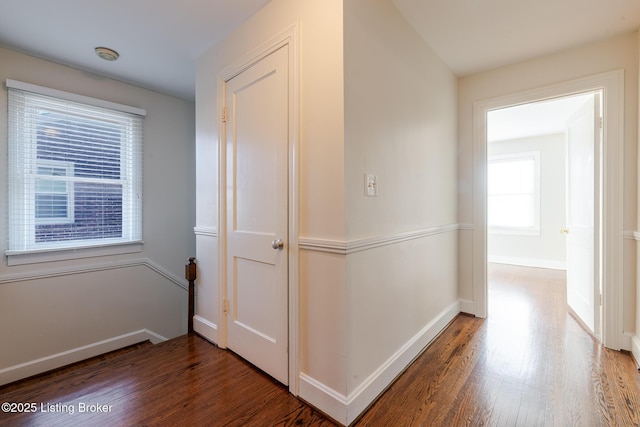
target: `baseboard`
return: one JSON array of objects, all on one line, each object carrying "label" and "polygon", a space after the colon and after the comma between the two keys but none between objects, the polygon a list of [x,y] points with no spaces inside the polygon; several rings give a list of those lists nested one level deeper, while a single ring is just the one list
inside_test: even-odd
[{"label": "baseboard", "polygon": [[218,336],[217,325],[197,315],[193,316],[193,323],[194,331],[204,338],[213,343],[216,344],[218,343]]},{"label": "baseboard", "polygon": [[299,397],[316,407],[337,421],[347,425],[354,421],[358,416],[372,404],[375,400],[423,351],[429,344],[460,312],[460,302],[456,301],[444,310],[413,337],[402,346],[385,362],[346,397],[342,394],[336,391],[305,374],[300,375],[300,384]]},{"label": "baseboard", "polygon": [[562,270],[566,270],[566,262],[562,261],[529,258],[513,257],[492,255],[488,255],[488,262],[521,266],[530,267],[551,269]]},{"label": "baseboard", "polygon": [[299,392],[298,397],[310,404],[338,422],[348,426],[348,419],[349,405],[346,396],[334,390],[304,373],[300,373],[299,378]]},{"label": "baseboard", "polygon": [[632,343],[633,337],[636,336],[632,333],[630,332],[623,332],[620,336],[620,350],[629,351],[633,350],[632,349]]},{"label": "baseboard", "polygon": [[631,352],[638,368],[640,371],[640,337],[634,334],[631,339]]},{"label": "baseboard", "polygon": [[444,310],[430,322],[418,333],[406,343],[348,396],[349,407],[348,416],[348,424],[355,420],[406,368],[418,357],[431,342],[460,312],[460,303],[456,301]]},{"label": "baseboard", "polygon": [[460,305],[460,312],[464,313],[469,314],[475,315],[475,304],[473,301],[464,299],[460,299],[459,301]]},{"label": "baseboard", "polygon": [[131,345],[139,343],[148,340],[155,344],[168,339],[147,329],[143,329],[80,347],[13,366],[0,370],[0,385],[6,384],[55,369]]}]

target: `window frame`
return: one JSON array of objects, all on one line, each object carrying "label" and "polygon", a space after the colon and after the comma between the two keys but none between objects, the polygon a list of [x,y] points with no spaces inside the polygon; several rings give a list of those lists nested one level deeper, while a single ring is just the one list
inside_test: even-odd
[{"label": "window frame", "polygon": [[533,173],[533,181],[534,185],[532,197],[532,211],[533,225],[528,227],[490,225],[489,214],[490,210],[489,208],[491,196],[495,196],[490,192],[489,183],[489,179],[487,178],[487,230],[489,234],[527,236],[541,236],[541,205],[540,184],[541,180],[540,175],[540,151],[522,151],[509,153],[489,155],[487,163],[487,177],[489,176],[489,170],[492,164],[501,163],[522,161],[523,160],[533,160],[534,164]]},{"label": "window frame", "polygon": [[[23,156],[23,164],[30,165],[31,169],[22,176],[16,185],[10,185],[7,204],[8,212],[7,218],[13,218],[10,223],[19,224],[19,230],[12,230],[9,224],[9,233],[13,238],[25,243],[10,247],[5,252],[9,265],[16,265],[117,254],[138,252],[142,251],[142,141],[143,135],[142,120],[146,115],[146,111],[138,108],[13,80],[6,79],[7,89],[14,89],[56,99],[58,101],[79,104],[89,107],[96,107],[139,117],[139,139],[132,146],[133,138],[130,132],[123,132],[120,147],[121,153],[119,169],[126,179],[120,176],[120,181],[131,180],[129,191],[122,191],[122,236],[117,238],[91,238],[66,241],[35,243],[35,229],[36,225],[70,223],[74,216],[74,199],[73,182],[67,182],[69,212],[66,220],[48,219],[41,221],[36,220],[35,201],[38,177],[37,168],[42,164],[60,166],[64,163],[74,163],[55,160],[35,158],[35,150],[27,150],[37,146],[38,142],[36,132],[28,132],[29,137],[19,140],[9,135],[8,142],[10,151],[24,151],[16,156]],[[34,127],[38,125],[17,114],[9,120],[15,126],[25,126]],[[11,210],[10,205],[16,203],[23,206],[28,214],[15,222],[17,214]],[[10,154],[8,161],[9,179],[13,177],[11,170],[18,167]]]}]

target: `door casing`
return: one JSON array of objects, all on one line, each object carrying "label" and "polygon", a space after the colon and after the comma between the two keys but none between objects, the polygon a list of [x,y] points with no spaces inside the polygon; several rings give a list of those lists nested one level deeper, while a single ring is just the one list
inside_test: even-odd
[{"label": "door casing", "polygon": [[226,222],[226,158],[226,128],[223,116],[226,96],[225,89],[228,81],[270,54],[284,46],[289,46],[289,107],[288,176],[289,221],[288,228],[289,239],[288,256],[288,275],[289,361],[289,391],[297,396],[299,385],[299,285],[299,246],[298,242],[299,206],[299,100],[299,72],[298,29],[297,25],[293,25],[236,60],[221,70],[217,76],[217,99],[218,145],[218,326],[218,345],[222,348],[227,348],[227,318],[224,312],[227,285]]},{"label": "door casing", "polygon": [[603,293],[602,316],[602,342],[607,348],[631,350],[630,339],[623,334],[623,196],[624,98],[624,70],[615,70],[609,72],[480,101],[473,104],[473,178],[473,261],[472,270],[474,315],[486,318],[488,301],[487,276],[487,180],[486,172],[487,158],[487,111],[591,91],[603,91],[603,133],[602,172],[603,176],[602,197],[602,271]]}]

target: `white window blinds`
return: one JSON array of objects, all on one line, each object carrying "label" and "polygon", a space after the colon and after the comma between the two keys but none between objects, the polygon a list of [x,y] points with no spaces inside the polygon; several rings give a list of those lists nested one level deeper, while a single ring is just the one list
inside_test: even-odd
[{"label": "white window blinds", "polygon": [[142,239],[142,156],[143,110],[9,80],[7,80],[9,95],[8,115],[9,247],[8,254],[45,250],[138,242]]}]

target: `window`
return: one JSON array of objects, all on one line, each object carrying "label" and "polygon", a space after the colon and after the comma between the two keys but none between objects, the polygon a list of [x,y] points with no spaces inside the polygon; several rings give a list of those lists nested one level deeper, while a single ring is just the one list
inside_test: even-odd
[{"label": "window", "polygon": [[75,210],[73,202],[74,198],[73,183],[69,178],[74,176],[73,167],[73,163],[69,162],[40,160],[36,162],[35,195],[35,218],[36,224],[50,224],[73,223]]},{"label": "window", "polygon": [[142,195],[142,126],[143,110],[84,97],[15,81],[7,80],[9,99],[8,141],[9,145],[9,213],[9,256],[33,252],[136,243],[141,243]]},{"label": "window", "polygon": [[494,233],[524,234],[539,235],[540,231],[540,196],[539,173],[539,152],[525,152],[490,157],[488,164],[488,220],[489,230]]}]

